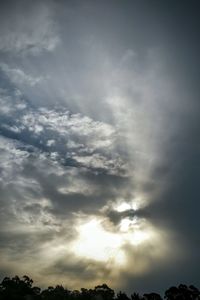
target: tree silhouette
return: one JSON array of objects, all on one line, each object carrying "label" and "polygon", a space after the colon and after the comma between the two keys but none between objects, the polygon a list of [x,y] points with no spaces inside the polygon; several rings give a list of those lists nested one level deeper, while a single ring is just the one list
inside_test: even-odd
[{"label": "tree silhouette", "polygon": [[[80,291],[78,290],[71,291],[63,287],[62,285],[50,286],[42,291],[39,287],[33,287],[33,280],[27,276],[23,276],[21,280],[18,276],[12,277],[14,278],[5,277],[0,284],[0,300],[162,300],[161,296],[155,292],[147,293],[141,296],[137,293],[132,293],[130,299],[125,293],[120,291],[115,295],[114,291],[104,283],[104,284],[96,286],[94,289],[89,289],[81,288]],[[164,297],[165,300],[200,300],[200,291],[196,287],[192,285],[188,286],[184,284],[181,284],[177,287],[173,286],[166,290]]]},{"label": "tree silhouette", "polygon": [[30,295],[35,296],[33,295],[38,296],[38,292],[41,290],[38,288],[32,288],[32,285],[33,281],[27,276],[23,276],[23,279],[21,279],[17,276],[16,276],[11,279],[9,277],[5,277],[0,285],[0,291],[1,297],[0,299],[11,300],[18,300],[25,299],[26,296]]},{"label": "tree silhouette", "polygon": [[138,293],[133,293],[131,296],[131,300],[141,300],[142,299]]},{"label": "tree silhouette", "polygon": [[42,291],[41,296],[42,299],[45,300],[55,300],[59,299],[62,300],[66,300],[70,299],[70,295],[71,295],[70,291],[66,290],[62,285],[58,285],[54,288],[50,286],[47,290]]},{"label": "tree silhouette", "polygon": [[101,296],[102,299],[107,300],[113,300],[115,295],[115,292],[104,283],[104,284],[96,286],[94,290],[94,295],[97,296]]},{"label": "tree silhouette", "polygon": [[177,287],[174,287],[174,286],[168,289],[165,293],[165,294],[164,298],[167,300],[199,300],[200,298],[200,292],[196,287],[192,286],[192,285],[188,287],[187,285],[181,284]]},{"label": "tree silhouette", "polygon": [[161,296],[159,294],[152,292],[154,293],[144,294],[144,299],[147,300],[162,300]]},{"label": "tree silhouette", "polygon": [[126,293],[120,291],[117,295],[116,299],[119,300],[130,300],[130,299],[126,294]]}]

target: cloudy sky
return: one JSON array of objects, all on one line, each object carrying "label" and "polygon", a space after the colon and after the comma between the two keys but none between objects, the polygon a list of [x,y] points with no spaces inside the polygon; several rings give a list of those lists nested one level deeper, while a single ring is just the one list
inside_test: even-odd
[{"label": "cloudy sky", "polygon": [[27,274],[43,287],[57,283],[63,284],[69,288],[91,287],[105,282],[116,290],[135,291],[162,291],[169,286],[183,282],[200,286],[200,245],[199,228],[200,194],[199,190],[200,172],[200,113],[199,52],[200,5],[198,0],[183,1],[145,0],[87,0],[59,1],[7,0],[0,2],[0,255],[0,277]]}]

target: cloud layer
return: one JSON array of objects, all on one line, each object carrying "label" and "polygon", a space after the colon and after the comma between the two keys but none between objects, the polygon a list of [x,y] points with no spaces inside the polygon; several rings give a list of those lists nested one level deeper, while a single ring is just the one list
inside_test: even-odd
[{"label": "cloud layer", "polygon": [[0,53],[0,176],[1,206],[0,217],[0,250],[1,262],[0,275],[27,274],[44,286],[54,283],[68,284],[69,288],[89,287],[105,281],[114,288],[139,291],[158,290],[181,281],[198,285],[199,272],[197,266],[200,261],[198,250],[199,204],[199,107],[198,61],[199,45],[197,41],[199,18],[195,0],[190,4],[181,3],[182,7],[170,1],[167,8],[164,1],[150,4],[145,1],[128,1],[123,7],[119,1],[100,2],[96,1],[76,1],[72,3],[49,1],[19,1],[15,4],[8,1],[1,1],[0,34],[1,38]]}]

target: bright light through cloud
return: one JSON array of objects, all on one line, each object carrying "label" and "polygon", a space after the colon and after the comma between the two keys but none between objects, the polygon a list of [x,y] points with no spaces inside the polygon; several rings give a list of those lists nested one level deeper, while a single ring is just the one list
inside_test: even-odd
[{"label": "bright light through cloud", "polygon": [[186,276],[193,284],[200,275],[192,271],[200,261],[197,244],[199,237],[200,220],[198,213],[200,208],[198,178],[200,167],[199,147],[200,111],[199,59],[200,45],[197,41],[200,25],[199,1],[185,1],[181,8],[178,1],[159,1],[157,6],[148,1],[97,1],[89,0],[63,1],[1,0],[0,5],[0,207],[0,277],[25,274],[40,282],[42,287],[59,284],[72,288],[91,287],[104,282],[119,290],[132,287],[146,290],[154,281],[160,289],[164,284],[163,280],[171,282],[172,274],[176,281]]},{"label": "bright light through cloud", "polygon": [[114,209],[118,212],[123,212],[128,210],[132,210],[131,209],[135,211],[139,209],[140,206],[142,206],[143,202],[141,198],[137,197],[138,198],[134,198],[134,200],[133,200],[129,202],[128,202],[124,200],[119,201],[118,203],[114,205]]},{"label": "bright light through cloud", "polygon": [[108,230],[104,228],[103,223],[106,220],[99,219],[94,217],[94,218],[82,223],[77,225],[76,229],[78,233],[78,238],[71,244],[71,249],[75,255],[96,261],[105,262],[111,262],[114,264],[122,266],[126,265],[127,261],[126,252],[124,249],[124,245],[138,246],[151,238],[153,239],[155,237],[155,233],[153,231],[148,225],[144,226],[144,221],[140,220],[136,218],[133,219],[125,218],[120,222],[118,230],[113,232]]},{"label": "bright light through cloud", "polygon": [[120,225],[120,231],[125,232],[129,231],[132,227],[133,225],[137,223],[137,218],[135,218],[132,220],[129,219],[129,218],[125,218],[121,220]]},{"label": "bright light through cloud", "polygon": [[128,210],[132,208],[131,205],[125,202],[123,202],[118,206],[117,205],[116,209],[118,212],[122,212]]},{"label": "bright light through cloud", "polygon": [[103,228],[100,221],[96,219],[93,219],[88,222],[84,223],[84,224],[77,227],[78,233],[79,231],[79,236],[77,240],[73,244],[72,249],[76,255],[85,257],[89,259],[93,259],[99,261],[107,261],[111,260],[114,262],[118,262],[119,265],[125,262],[125,255],[121,249],[122,243],[123,245],[123,240],[121,236],[117,234],[106,231]]}]

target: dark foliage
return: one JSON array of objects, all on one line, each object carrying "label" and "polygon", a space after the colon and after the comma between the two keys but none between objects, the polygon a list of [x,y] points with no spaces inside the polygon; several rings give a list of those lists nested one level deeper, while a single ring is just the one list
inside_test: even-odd
[{"label": "dark foliage", "polygon": [[[14,278],[5,277],[0,285],[0,300],[162,300],[163,298],[158,294],[154,292],[147,293],[142,296],[137,293],[133,293],[130,298],[125,293],[120,291],[119,293],[115,294],[115,292],[105,284],[99,285],[92,289],[88,289],[82,288],[80,291],[78,290],[71,291],[65,288],[61,284],[54,287],[51,286],[44,290],[43,291],[38,287],[33,286],[33,280],[27,276],[23,276],[21,279],[17,276],[13,277]],[[200,300],[200,291],[192,285],[188,286],[181,284],[177,287],[171,287],[165,292],[164,299],[167,300]]]}]

